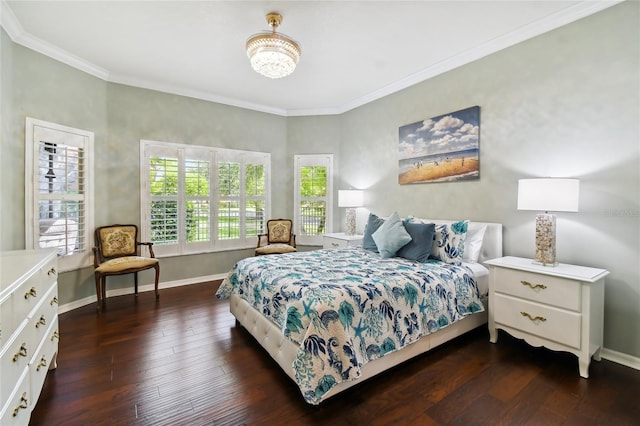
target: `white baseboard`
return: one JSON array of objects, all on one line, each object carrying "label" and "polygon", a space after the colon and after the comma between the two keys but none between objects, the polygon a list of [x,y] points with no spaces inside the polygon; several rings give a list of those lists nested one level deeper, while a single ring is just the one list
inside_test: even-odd
[{"label": "white baseboard", "polygon": [[605,348],[601,349],[601,357],[610,361],[632,368],[640,371],[640,358],[636,357],[623,353],[615,351]]},{"label": "white baseboard", "polygon": [[[188,285],[210,281],[223,279],[227,276],[226,272],[222,274],[210,275],[166,282],[159,282],[159,290],[163,289]],[[59,314],[60,314],[91,304],[97,304],[97,297],[94,295],[59,306]],[[107,297],[110,297],[129,294],[134,294],[134,287],[126,288],[107,290]],[[139,293],[141,292],[154,291],[154,284],[148,284],[139,286]]]},{"label": "white baseboard", "polygon": [[[601,357],[610,361],[638,370],[640,370],[640,358],[605,348],[601,349]],[[226,273],[219,274],[159,283],[159,289],[163,289],[200,283],[208,281],[219,280],[223,279],[228,275]],[[59,314],[84,306],[97,303],[96,296],[91,296],[86,298],[74,301],[70,303],[59,306]],[[107,290],[107,297],[131,294],[135,293],[133,288],[125,288],[121,289]],[[154,291],[154,284],[139,286],[139,292]]]}]

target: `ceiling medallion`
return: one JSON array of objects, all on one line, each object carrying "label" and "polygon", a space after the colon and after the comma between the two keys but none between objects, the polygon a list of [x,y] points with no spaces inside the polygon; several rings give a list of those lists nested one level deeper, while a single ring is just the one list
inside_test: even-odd
[{"label": "ceiling medallion", "polygon": [[247,41],[246,46],[246,51],[253,69],[264,76],[275,79],[287,76],[294,71],[301,55],[301,49],[299,44],[295,41],[284,35],[276,32],[277,27],[282,23],[282,16],[274,11],[266,15],[267,22],[272,29],[271,33],[267,31],[252,35]]}]

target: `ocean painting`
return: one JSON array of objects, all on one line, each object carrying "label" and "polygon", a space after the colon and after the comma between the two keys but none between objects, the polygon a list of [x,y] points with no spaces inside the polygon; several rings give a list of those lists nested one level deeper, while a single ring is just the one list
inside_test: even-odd
[{"label": "ocean painting", "polygon": [[476,106],[399,127],[399,173],[398,178],[399,184],[429,183],[436,182],[447,182],[479,179],[479,124],[480,106]]}]

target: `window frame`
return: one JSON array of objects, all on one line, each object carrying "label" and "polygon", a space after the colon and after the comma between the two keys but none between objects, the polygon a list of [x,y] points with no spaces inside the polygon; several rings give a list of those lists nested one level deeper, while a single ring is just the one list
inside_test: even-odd
[{"label": "window frame", "polygon": [[[264,227],[271,214],[271,153],[249,151],[148,140],[142,139],[140,143],[140,148],[141,238],[146,241],[151,241],[150,206],[151,200],[149,176],[149,160],[152,156],[177,154],[179,171],[178,196],[178,242],[174,244],[154,244],[154,251],[157,257],[166,257],[251,248],[256,248],[256,235],[246,235],[246,204],[248,199],[255,199],[255,196],[248,197],[245,193],[246,169],[248,164],[263,164],[265,173],[264,218],[261,232],[264,232]],[[188,197],[185,192],[184,161],[187,157],[192,160],[209,160],[209,225],[211,230],[208,241],[186,242],[186,213],[183,208]],[[220,239],[218,234],[219,228],[219,201],[228,199],[219,195],[218,172],[219,162],[238,162],[240,166],[239,176],[240,194],[237,198],[239,221],[239,238],[227,239]]]},{"label": "window frame", "polygon": [[323,246],[323,235],[317,235],[313,236],[305,235],[301,232],[301,227],[302,223],[299,206],[302,200],[300,192],[300,183],[301,167],[308,166],[323,166],[327,167],[327,182],[326,195],[323,197],[311,197],[316,201],[323,201],[326,203],[325,218],[325,234],[333,232],[333,176],[334,172],[333,167],[333,154],[300,154],[294,156],[294,226],[297,244],[304,245]]},{"label": "window frame", "polygon": [[[94,133],[89,131],[49,122],[26,116],[25,127],[25,248],[30,249],[40,249],[40,222],[39,206],[41,199],[39,188],[39,144],[44,141],[37,141],[39,130],[36,128],[41,128],[43,132],[59,132],[53,137],[56,141],[46,141],[72,146],[77,145],[84,150],[82,173],[84,177],[83,193],[81,198],[84,206],[84,247],[82,251],[74,254],[58,256],[58,268],[60,272],[69,271],[91,266],[93,262],[93,241],[94,219]],[[64,141],[63,133],[71,134],[76,138],[80,138],[84,141],[76,144]],[[64,194],[59,199],[65,199]],[[60,138],[60,142],[56,142]]]}]

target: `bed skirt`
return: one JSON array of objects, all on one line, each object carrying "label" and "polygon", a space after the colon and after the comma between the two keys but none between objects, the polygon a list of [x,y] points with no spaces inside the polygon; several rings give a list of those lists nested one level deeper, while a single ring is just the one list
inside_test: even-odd
[{"label": "bed skirt", "polygon": [[[469,331],[487,323],[487,312],[485,308],[485,311],[469,315],[463,319],[424,337],[413,343],[399,350],[367,363],[361,367],[361,376],[356,380],[341,382],[323,395],[322,401],[384,371],[416,356],[426,352]],[[295,381],[295,373],[293,369],[293,363],[299,347],[291,341],[285,338],[280,329],[272,322],[256,310],[245,300],[234,294],[229,299],[231,312],[239,323],[249,332],[280,366],[289,377]],[[487,300],[483,299],[484,306],[488,306]]]}]

